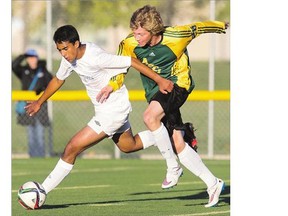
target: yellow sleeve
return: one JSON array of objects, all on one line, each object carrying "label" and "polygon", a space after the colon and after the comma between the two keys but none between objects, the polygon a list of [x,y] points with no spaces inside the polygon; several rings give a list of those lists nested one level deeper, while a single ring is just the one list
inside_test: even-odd
[{"label": "yellow sleeve", "polygon": [[225,28],[225,22],[215,21],[206,21],[202,22],[196,22],[192,24],[191,23],[191,27],[193,34],[193,39],[201,34],[208,33],[217,33],[221,34],[222,33],[226,33]]},{"label": "yellow sleeve", "polygon": [[112,87],[113,89],[113,91],[115,91],[121,88],[124,82],[125,75],[126,74],[123,73],[119,74],[115,76],[112,77],[109,82],[108,85]]}]

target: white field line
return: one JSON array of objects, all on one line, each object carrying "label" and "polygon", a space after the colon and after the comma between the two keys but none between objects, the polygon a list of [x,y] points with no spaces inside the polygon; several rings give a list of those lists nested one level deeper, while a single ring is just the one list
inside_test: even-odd
[{"label": "white field line", "polygon": [[[179,180],[178,185],[193,185],[200,184],[204,184],[204,182],[202,181],[191,181],[189,182],[185,181],[187,182],[182,182],[180,178],[180,182]],[[230,181],[230,180],[223,180],[226,184],[231,182]],[[157,186],[155,185],[159,186],[159,182],[158,184],[148,184],[151,186]]]},{"label": "white field line", "polygon": [[[73,173],[81,173],[102,172],[119,171],[130,170],[137,169],[134,167],[118,167],[114,168],[101,168],[85,169],[74,169],[70,172]],[[23,176],[28,175],[35,174],[35,172],[16,172],[18,173],[13,173],[12,176]],[[37,172],[37,174],[43,174],[44,172]],[[46,173],[48,174],[49,173],[45,172]]]},{"label": "white field line", "polygon": [[218,211],[203,213],[198,213],[188,214],[174,215],[171,216],[199,216],[212,215],[216,215],[221,214],[228,213],[231,211],[229,210],[227,211]]},{"label": "white field line", "polygon": [[[92,185],[88,186],[81,186],[65,187],[57,187],[54,189],[52,190],[74,190],[81,189],[98,188],[108,187],[112,187],[115,185]],[[179,185],[187,185],[194,184],[192,185],[199,184],[203,184],[203,182],[201,181],[194,181],[190,182],[180,182]],[[149,184],[147,185],[154,186],[159,186],[159,182],[158,184]],[[18,192],[18,190],[12,190],[12,193]],[[225,180],[223,181],[227,183],[231,181],[229,180]]]},{"label": "white field line", "polygon": [[65,187],[60,187],[53,189],[56,190],[68,190],[83,189],[97,188],[101,188],[110,187],[113,185],[94,185],[90,186],[81,186]]},{"label": "white field line", "polygon": [[[57,187],[54,189],[52,190],[71,190],[84,189],[97,188],[112,187],[112,185],[92,185],[90,186],[81,186],[65,187]],[[12,190],[13,193],[18,192],[18,190]]]}]

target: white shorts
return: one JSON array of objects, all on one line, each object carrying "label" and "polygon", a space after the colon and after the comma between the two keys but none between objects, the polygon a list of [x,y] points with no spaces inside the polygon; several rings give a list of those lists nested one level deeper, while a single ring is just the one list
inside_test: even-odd
[{"label": "white shorts", "polygon": [[104,115],[98,115],[100,114],[96,115],[88,122],[88,126],[92,128],[97,134],[101,133],[102,131],[108,135],[110,139],[115,133],[121,133],[127,131],[131,126],[129,121],[128,118],[129,115],[122,115],[122,118],[118,116]]}]

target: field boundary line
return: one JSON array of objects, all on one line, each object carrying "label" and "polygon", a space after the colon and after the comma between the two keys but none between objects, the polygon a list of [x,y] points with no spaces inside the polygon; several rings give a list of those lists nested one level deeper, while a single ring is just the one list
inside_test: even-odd
[{"label": "field boundary line", "polygon": [[226,213],[230,213],[230,210],[226,210],[228,211],[216,211],[212,212],[200,213],[187,214],[175,215],[171,215],[174,216],[201,216],[210,215],[214,215]]},{"label": "field boundary line", "polygon": [[[190,184],[194,185],[199,184],[203,184],[204,185],[203,181],[190,181],[192,182],[185,181],[183,182],[180,180],[177,185],[190,185]],[[159,184],[160,183],[156,184],[148,184],[151,186],[156,186],[157,185],[158,187]],[[224,180],[224,179],[222,180],[226,183],[230,183],[230,180]]]},{"label": "field boundary line", "polygon": [[[54,189],[52,190],[66,190],[81,189],[98,188],[108,187],[112,187],[116,185],[91,185],[89,186],[79,186],[63,187],[57,187]],[[193,184],[191,185],[199,184],[203,184],[203,182],[201,181],[194,181],[190,182],[180,182],[179,185],[184,185]],[[156,183],[154,184],[148,184],[146,185],[155,186],[159,186],[158,182],[156,185]],[[230,180],[222,180],[226,183],[230,182]],[[12,193],[18,192],[18,190],[12,190]]]}]

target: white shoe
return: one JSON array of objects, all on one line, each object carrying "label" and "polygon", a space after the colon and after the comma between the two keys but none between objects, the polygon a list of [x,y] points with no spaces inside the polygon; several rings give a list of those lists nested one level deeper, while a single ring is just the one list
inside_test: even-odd
[{"label": "white shoe", "polygon": [[166,177],[163,182],[162,185],[162,189],[168,189],[173,187],[177,185],[179,178],[180,177],[183,175],[183,170],[180,166],[176,171],[167,171]]},{"label": "white shoe", "polygon": [[205,205],[205,207],[211,207],[215,206],[218,202],[219,201],[219,197],[221,193],[224,189],[225,188],[225,184],[223,180],[217,178],[217,182],[214,186],[210,187],[207,191],[209,195],[209,200],[208,204]]}]

